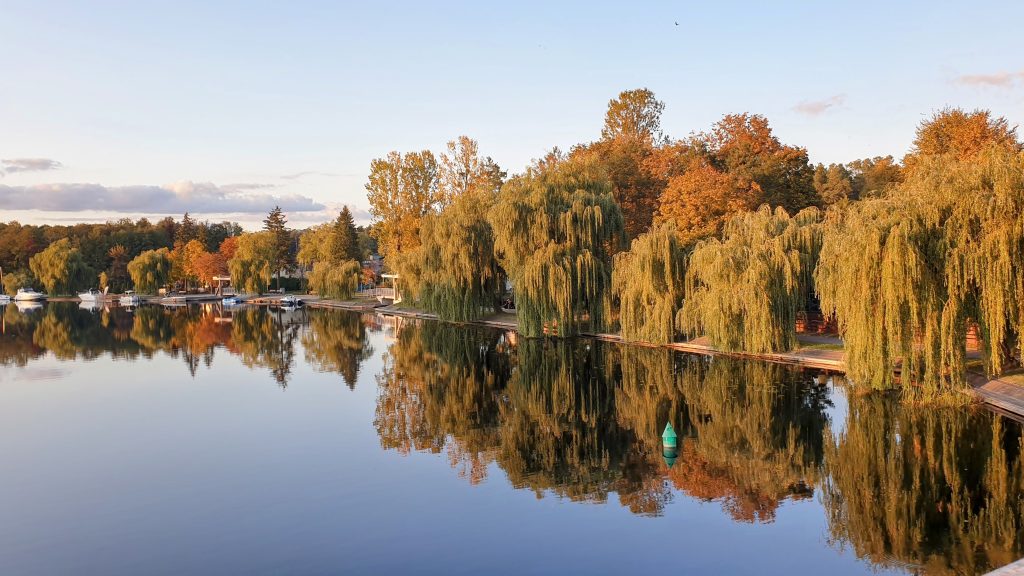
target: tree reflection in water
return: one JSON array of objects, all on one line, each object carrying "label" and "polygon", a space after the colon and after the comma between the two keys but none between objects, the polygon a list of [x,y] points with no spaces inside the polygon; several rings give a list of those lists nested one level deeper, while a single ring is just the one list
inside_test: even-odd
[{"label": "tree reflection in water", "polygon": [[[603,502],[614,492],[620,504],[641,515],[660,515],[676,494],[717,502],[737,522],[772,522],[782,501],[812,498],[816,490],[826,511],[832,541],[881,567],[919,566],[929,573],[974,573],[1007,563],[1024,554],[1022,442],[1021,427],[981,409],[912,407],[882,395],[852,398],[844,423],[829,422],[829,389],[806,372],[773,364],[677,354],[661,349],[614,345],[591,340],[528,340],[495,331],[434,323],[406,323],[388,352],[385,370],[378,376],[379,388],[375,422],[383,447],[400,451],[446,452],[453,466],[473,484],[482,481],[494,463],[516,487],[578,501]],[[680,454],[672,467],[663,459],[660,432],[671,421],[681,437]]]},{"label": "tree reflection in water", "polygon": [[349,388],[354,390],[361,364],[372,355],[373,349],[368,340],[364,316],[352,313],[336,313],[328,311],[313,312],[301,339],[306,361],[325,372],[338,373]]},{"label": "tree reflection in water", "polygon": [[[884,395],[853,396],[842,422],[829,422],[830,391],[805,372],[773,364],[677,354],[663,349],[624,346],[586,339],[566,340],[521,339],[511,332],[430,322],[402,322],[379,373],[374,422],[382,447],[403,452],[445,453],[457,472],[474,485],[498,468],[516,488],[575,501],[604,502],[613,498],[636,514],[660,515],[677,495],[716,502],[737,522],[772,522],[783,501],[807,499],[817,491],[826,513],[830,540],[880,567],[920,567],[928,573],[978,573],[1024,555],[1024,441],[1020,426],[983,410],[908,406]],[[22,366],[50,352],[59,361],[92,359],[102,355],[130,359],[164,354],[182,359],[191,373],[211,364],[217,349],[235,355],[247,366],[267,370],[281,387],[288,385],[296,361],[295,345],[302,344],[305,361],[320,370],[336,373],[353,388],[362,364],[372,353],[366,316],[329,310],[288,313],[262,307],[248,307],[229,312],[216,305],[169,309],[147,305],[130,312],[117,307],[91,312],[74,304],[52,303],[26,313],[7,305],[0,320],[0,365]],[[679,434],[679,450],[673,464],[662,456],[661,432],[669,421]]]},{"label": "tree reflection in water", "polygon": [[1024,552],[1024,472],[1021,465],[1022,440],[1021,427],[983,409],[925,408],[909,406],[879,395],[852,398],[845,430],[835,439],[827,433],[825,470],[829,478],[823,489],[823,501],[828,511],[830,534],[837,545],[851,545],[858,555],[878,565],[907,564],[924,566],[929,574],[979,574],[1018,559]]},{"label": "tree reflection in water", "polygon": [[[389,361],[379,380],[380,388],[376,422],[383,446],[406,452],[411,450],[446,451],[474,483],[483,478],[489,462],[497,462],[514,486],[576,500],[603,502],[614,491],[623,505],[638,513],[659,515],[671,497],[673,487],[700,498],[720,500],[737,520],[770,520],[780,499],[809,496],[819,475],[827,398],[824,387],[816,385],[809,376],[774,365],[677,355],[665,350],[612,345],[596,341],[521,339],[514,346],[507,334],[428,322],[405,327],[390,350]],[[684,436],[682,457],[671,470],[663,460],[659,433],[669,419]]]},{"label": "tree reflection in water", "polygon": [[[305,312],[294,313],[261,307],[249,307],[228,311],[217,304],[168,308],[157,306],[143,306],[130,310],[114,306],[92,311],[81,309],[75,303],[53,302],[33,311],[21,312],[13,304],[4,308],[0,336],[0,364],[22,365],[49,352],[60,360],[88,360],[107,354],[114,358],[150,358],[158,352],[182,359],[191,375],[195,376],[200,366],[210,367],[218,347],[240,357],[245,366],[268,369],[279,386],[287,386],[295,361],[295,344],[309,319]],[[321,343],[307,350],[307,357],[322,358],[321,368],[339,372],[350,386],[358,373],[358,366],[370,353],[365,330],[359,327],[358,317],[320,321],[320,313],[314,313],[315,322],[308,340],[310,344]],[[335,350],[331,338],[338,338],[339,350]]]}]

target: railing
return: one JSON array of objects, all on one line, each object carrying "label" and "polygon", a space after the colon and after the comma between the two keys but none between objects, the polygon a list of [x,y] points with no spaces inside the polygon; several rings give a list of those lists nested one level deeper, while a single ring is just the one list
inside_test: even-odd
[{"label": "railing", "polygon": [[395,300],[395,289],[392,287],[378,287],[360,291],[355,295],[358,297],[369,298],[373,298],[379,301],[386,300]]}]

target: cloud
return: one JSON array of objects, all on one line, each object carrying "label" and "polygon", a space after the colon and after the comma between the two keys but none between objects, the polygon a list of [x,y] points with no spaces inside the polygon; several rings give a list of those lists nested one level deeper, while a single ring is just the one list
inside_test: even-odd
[{"label": "cloud", "polygon": [[1016,72],[1005,72],[989,74],[983,74],[963,75],[956,78],[955,82],[962,85],[1007,88],[1012,87],[1019,82],[1024,82],[1024,71]]},{"label": "cloud", "polygon": [[12,186],[0,185],[0,206],[7,210],[37,210],[55,212],[98,211],[121,213],[180,214],[185,212],[206,213],[264,214],[277,205],[286,212],[313,212],[323,210],[325,206],[307,197],[293,194],[279,195],[242,192],[239,188],[220,187],[210,183],[181,181],[163,186],[142,185],[109,187],[97,184],[81,183],[62,183],[25,186]]},{"label": "cloud", "polygon": [[226,190],[240,191],[264,189],[277,188],[279,184],[261,183],[233,183],[229,184],[224,184],[219,187]]},{"label": "cloud", "polygon": [[839,94],[826,99],[814,101],[803,101],[792,108],[795,112],[809,116],[817,116],[822,114],[829,109],[843,104],[845,100],[845,94]]},{"label": "cloud", "polygon": [[311,175],[330,177],[336,177],[340,175],[331,172],[311,171],[303,171],[301,172],[282,175],[280,177],[281,179],[290,180],[295,180],[300,179],[306,176],[313,176]]},{"label": "cloud", "polygon": [[55,160],[46,158],[17,158],[13,159],[4,159],[0,160],[0,173],[9,173],[56,170],[62,167],[61,163]]}]

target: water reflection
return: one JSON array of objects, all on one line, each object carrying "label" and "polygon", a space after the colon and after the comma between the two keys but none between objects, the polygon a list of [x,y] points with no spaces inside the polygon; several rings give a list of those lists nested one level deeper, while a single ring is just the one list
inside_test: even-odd
[{"label": "water reflection", "polygon": [[[0,365],[24,366],[29,361],[49,353],[61,360],[92,360],[105,355],[118,359],[150,358],[158,352],[183,360],[190,375],[194,378],[201,366],[209,368],[218,349],[239,357],[250,368],[268,370],[279,385],[286,388],[295,360],[295,347],[301,332],[310,343],[325,341],[323,355],[330,355],[329,346],[338,322],[311,321],[303,310],[289,312],[263,307],[249,307],[227,310],[218,305],[164,307],[150,306],[127,308],[105,306],[84,308],[75,303],[53,302],[29,313],[12,305],[4,308],[2,333],[0,337]],[[332,364],[323,363],[324,370],[337,371],[351,385],[366,354],[338,356]],[[359,346],[354,342],[361,341],[366,347],[366,332],[348,333],[345,341],[348,346]]]},{"label": "water reflection", "polygon": [[[446,452],[453,466],[473,483],[483,480],[491,463],[497,464],[515,487],[580,501],[605,502],[615,492],[621,505],[638,514],[659,515],[677,491],[702,500],[718,502],[733,519],[743,522],[771,522],[782,501],[808,499],[820,488],[833,544],[852,547],[857,554],[880,567],[922,566],[929,573],[975,573],[1013,561],[1024,552],[1024,481],[1021,468],[1022,437],[1020,427],[982,409],[925,409],[910,407],[881,395],[852,399],[844,433],[834,436],[826,410],[830,405],[828,389],[808,373],[772,364],[679,355],[656,349],[610,345],[599,342],[524,340],[513,346],[510,335],[433,323],[405,325],[390,351],[390,362],[380,376],[376,423],[382,445],[389,449]],[[666,463],[661,435],[668,422],[680,435],[674,464]]]},{"label": "water reflection", "polygon": [[[474,486],[497,474],[515,489],[573,502],[606,503],[643,516],[670,515],[675,500],[709,501],[730,520],[752,526],[776,523],[786,502],[814,510],[832,547],[851,550],[874,568],[915,570],[930,573],[979,573],[1024,555],[1024,443],[1020,426],[981,409],[917,409],[881,395],[849,398],[846,415],[832,405],[833,391],[813,374],[773,364],[683,355],[659,349],[617,345],[589,340],[527,340],[503,331],[321,310],[287,312],[261,307],[223,308],[214,306],[79,309],[74,303],[50,303],[34,311],[4,308],[0,336],[0,366],[24,367],[18,378],[33,379],[33,360],[48,355],[60,361],[145,360],[159,354],[178,359],[195,379],[225,356],[265,374],[282,387],[303,385],[291,381],[303,362],[354,389],[358,382],[377,381],[373,423],[380,446],[396,454],[427,453],[443,454],[457,474]],[[360,376],[375,351],[372,342],[387,348],[382,369]],[[677,437],[674,450],[663,436],[669,424]]]},{"label": "water reflection", "polygon": [[[515,346],[507,334],[434,323],[405,326],[390,351],[390,361],[380,375],[376,425],[383,446],[405,452],[412,450],[445,451],[460,473],[476,483],[485,478],[487,465],[495,461],[515,487],[580,501],[603,502],[614,492],[622,505],[639,514],[659,515],[677,490],[696,498],[719,501],[736,521],[769,521],[783,499],[810,497],[819,477],[826,423],[827,390],[807,374],[776,365],[678,355],[665,350],[612,345],[591,341],[520,340]],[[670,467],[665,460],[661,431],[671,421],[681,438],[676,462]]]},{"label": "water reflection", "polygon": [[981,410],[937,409],[919,410],[875,396],[852,399],[845,431],[834,441],[826,443],[825,471],[829,478],[823,492],[832,540],[841,544],[849,543],[859,556],[881,566],[899,563],[926,567],[929,574],[978,574],[1018,559],[1024,550],[1024,471],[1021,464],[1022,438],[1020,426]]}]

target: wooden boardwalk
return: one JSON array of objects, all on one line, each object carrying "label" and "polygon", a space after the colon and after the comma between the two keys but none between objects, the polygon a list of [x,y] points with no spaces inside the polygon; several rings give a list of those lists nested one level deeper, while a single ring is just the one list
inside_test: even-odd
[{"label": "wooden boardwalk", "polygon": [[[1024,386],[997,378],[990,380],[985,376],[971,373],[967,379],[974,396],[1004,415],[1024,423]],[[1024,576],[1024,572],[1020,573]]]}]

